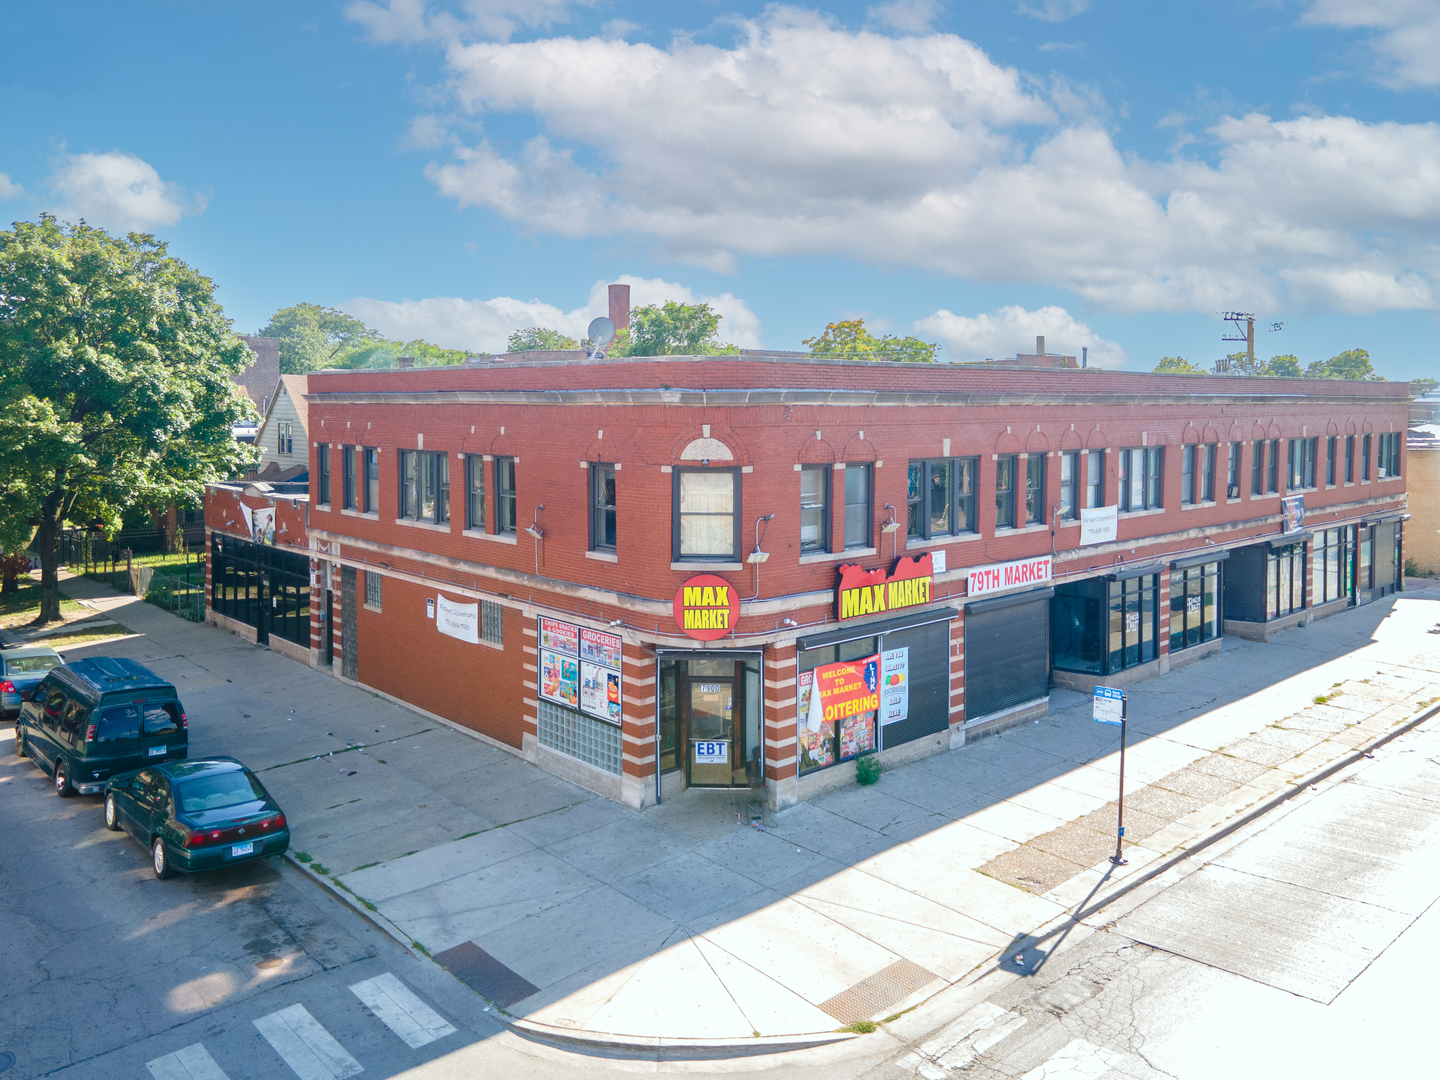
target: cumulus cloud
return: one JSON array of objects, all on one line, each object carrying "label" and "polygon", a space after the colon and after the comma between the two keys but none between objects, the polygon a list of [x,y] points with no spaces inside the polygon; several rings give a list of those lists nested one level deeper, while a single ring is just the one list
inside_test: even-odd
[{"label": "cumulus cloud", "polygon": [[1091,5],[1091,0],[1042,0],[1036,3],[1028,3],[1021,0],[1016,6],[1017,12],[1046,22],[1059,22],[1067,20],[1088,10]]},{"label": "cumulus cloud", "polygon": [[519,147],[449,135],[449,148],[425,170],[439,191],[460,205],[492,211],[528,230],[575,238],[629,234],[653,237],[663,254],[719,271],[732,270],[738,256],[840,256],[882,265],[918,267],[976,280],[1033,282],[1064,286],[1093,304],[1119,310],[1201,310],[1322,304],[1360,311],[1440,305],[1440,124],[1362,123],[1344,116],[1227,117],[1203,135],[1204,159],[1180,157],[1190,136],[1179,137],[1168,160],[1148,160],[1120,152],[1104,124],[1105,103],[1094,89],[1038,80],[992,61],[978,46],[952,34],[851,31],[813,12],[777,7],[747,22],[729,47],[677,39],[667,47],[598,38],[448,44],[446,54],[454,115],[472,122],[497,113],[534,117],[541,131]]},{"label": "cumulus cloud", "polygon": [[[508,336],[516,330],[534,326],[550,327],[582,340],[593,317],[608,314],[608,279],[593,284],[585,304],[567,311],[539,299],[523,300],[507,297],[479,300],[444,297],[398,301],[358,298],[337,304],[339,308],[392,339],[407,340],[421,338],[444,347],[479,352],[503,352]],[[613,282],[631,285],[631,308],[668,302],[707,303],[722,316],[720,339],[745,347],[759,347],[761,338],[760,320],[744,301],[728,292],[714,295],[699,294],[685,285],[657,279],[622,275]]]},{"label": "cumulus cloud", "polygon": [[413,43],[481,38],[508,41],[517,31],[537,29],[568,21],[571,2],[590,5],[596,0],[465,0],[452,6],[431,3],[427,0],[389,0],[383,3],[372,0],[358,0],[345,8],[346,16],[363,27],[372,41],[379,43]]},{"label": "cumulus cloud", "polygon": [[1082,348],[1089,348],[1089,365],[1110,368],[1123,367],[1127,355],[1117,343],[1102,338],[1086,324],[1075,319],[1061,306],[1048,306],[1030,311],[1016,304],[969,318],[943,309],[914,322],[915,333],[943,345],[942,359],[953,362],[1011,357],[1018,353],[1034,351],[1036,335],[1046,336],[1046,352],[1080,357]]},{"label": "cumulus cloud", "polygon": [[151,230],[176,225],[182,218],[203,212],[207,199],[162,180],[155,168],[137,156],[117,151],[67,155],[46,181],[54,199],[52,210],[61,219],[85,221],[123,232]]},{"label": "cumulus cloud", "polygon": [[1374,55],[1380,81],[1397,88],[1434,87],[1440,84],[1440,6],[1429,0],[1317,0],[1301,19],[1306,24],[1344,29],[1364,29],[1372,31],[1368,43]]},{"label": "cumulus cloud", "polygon": [[876,5],[867,9],[866,16],[872,22],[905,33],[916,34],[928,31],[933,21],[943,9],[939,0],[892,0],[892,2]]},{"label": "cumulus cloud", "polygon": [[0,172],[0,201],[7,201],[22,198],[26,194],[21,184],[11,180],[7,174]]}]

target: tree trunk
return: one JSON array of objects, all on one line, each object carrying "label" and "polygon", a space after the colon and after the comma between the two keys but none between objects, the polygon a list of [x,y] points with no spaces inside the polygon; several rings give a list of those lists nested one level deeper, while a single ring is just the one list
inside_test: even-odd
[{"label": "tree trunk", "polygon": [[62,520],[63,500],[59,493],[52,493],[45,498],[36,540],[41,566],[41,583],[40,614],[31,625],[40,626],[61,620],[60,597],[58,586],[58,545]]}]

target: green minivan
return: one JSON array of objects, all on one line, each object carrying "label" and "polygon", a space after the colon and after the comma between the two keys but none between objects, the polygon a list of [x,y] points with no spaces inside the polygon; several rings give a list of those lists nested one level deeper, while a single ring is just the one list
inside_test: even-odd
[{"label": "green minivan", "polygon": [[100,793],[109,777],[160,762],[188,757],[188,723],[174,686],[136,661],[122,658],[101,657],[85,659],[53,668],[35,689],[26,693],[15,727],[15,753],[30,757],[36,765],[53,777],[56,792],[61,796]]}]

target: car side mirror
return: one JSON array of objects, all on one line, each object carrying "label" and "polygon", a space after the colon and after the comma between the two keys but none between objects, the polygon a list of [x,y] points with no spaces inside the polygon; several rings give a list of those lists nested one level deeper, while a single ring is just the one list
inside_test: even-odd
[{"label": "car side mirror", "polygon": [[20,695],[22,702],[28,702],[33,701],[33,690],[29,689],[23,689],[20,693]]}]

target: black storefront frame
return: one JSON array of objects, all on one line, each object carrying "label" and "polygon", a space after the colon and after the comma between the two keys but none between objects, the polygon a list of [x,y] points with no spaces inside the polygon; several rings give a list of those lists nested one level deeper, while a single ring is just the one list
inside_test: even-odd
[{"label": "black storefront frame", "polygon": [[310,597],[309,556],[213,531],[211,550],[211,607],[216,613],[257,628],[257,643],[267,644],[271,633],[308,648],[310,644]]},{"label": "black storefront frame", "polygon": [[[1050,621],[1051,669],[1086,675],[1107,676],[1159,660],[1162,629],[1159,574],[1166,568],[1164,563],[1155,562],[1111,573],[1058,584],[1054,588]],[[1137,597],[1140,617],[1135,630],[1135,660],[1129,663],[1127,656],[1130,646],[1129,632],[1123,625],[1131,593]],[[1080,652],[1083,657],[1087,649],[1097,658],[1089,664],[1059,662],[1062,654],[1075,655],[1068,647],[1078,634],[1081,642]],[[1114,661],[1112,612],[1116,598],[1120,603],[1121,629],[1120,664]],[[1151,656],[1145,659],[1145,619],[1142,604],[1147,591],[1151,596],[1150,625]],[[1083,605],[1086,619],[1065,621],[1066,616]],[[1213,553],[1204,557],[1203,562],[1215,562],[1219,556]]]},{"label": "black storefront frame", "polygon": [[[765,770],[765,698],[764,689],[765,655],[762,649],[684,649],[656,648],[656,654],[654,758],[656,804],[663,800],[663,778],[670,773],[679,772],[686,776],[686,790],[692,787],[688,780],[689,772],[686,762],[688,747],[676,746],[677,764],[669,768],[662,767],[662,747],[665,723],[663,713],[666,703],[664,668],[667,662],[692,659],[725,660],[740,663],[747,679],[741,690],[745,708],[745,724],[749,722],[749,687],[750,661],[756,664],[758,699],[758,735],[756,747],[746,747],[751,750],[759,750],[758,767],[762,778]],[[727,790],[721,785],[692,785],[698,789]],[[674,709],[681,709],[678,693],[671,704]],[[674,725],[678,734],[680,723],[678,714]],[[678,691],[680,681],[677,677],[676,686]]]},{"label": "black storefront frame", "polygon": [[[950,721],[950,623],[961,615],[957,608],[939,608],[916,614],[849,625],[797,639],[796,672],[796,750],[797,778],[812,775],[854,759],[857,755],[841,756],[840,721],[832,722],[828,741],[832,748],[829,762],[801,771],[802,749],[799,732],[806,719],[800,707],[800,674],[825,664],[860,658],[875,653],[882,656],[888,648],[924,648],[933,654],[923,659],[924,675],[918,678],[913,653],[909,667],[910,710],[907,719],[886,725],[878,712],[874,717],[873,750],[882,751],[948,729]],[[843,646],[872,641],[873,647],[846,650]],[[825,650],[834,650],[833,655],[805,657],[806,653],[817,654]],[[892,645],[887,644],[887,635],[903,639]],[[931,630],[916,640],[915,632]],[[935,664],[943,651],[943,664]],[[801,666],[808,659],[809,667]]]},{"label": "black storefront frame", "polygon": [[[1229,551],[1219,550],[1171,562],[1169,590],[1170,594],[1170,614],[1169,651],[1172,654],[1224,637],[1224,563],[1229,557]],[[1198,594],[1201,599],[1199,617],[1192,628],[1188,607],[1176,609],[1177,599],[1184,596],[1188,605],[1188,586],[1193,579],[1200,582]],[[1208,621],[1205,617],[1203,600],[1206,581],[1210,576],[1204,569],[1213,564],[1215,568],[1212,594],[1214,607],[1214,634],[1207,636]],[[1178,610],[1181,614],[1181,630],[1178,635],[1175,630],[1175,616]],[[1192,640],[1192,629],[1196,631]],[[1180,645],[1175,644],[1178,636]]]}]

